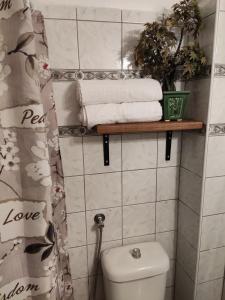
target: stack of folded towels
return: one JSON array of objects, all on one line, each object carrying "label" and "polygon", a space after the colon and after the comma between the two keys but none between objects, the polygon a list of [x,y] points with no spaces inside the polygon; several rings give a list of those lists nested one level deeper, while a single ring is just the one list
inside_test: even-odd
[{"label": "stack of folded towels", "polygon": [[162,117],[162,108],[159,100],[162,100],[162,91],[160,83],[158,81],[151,79],[131,79],[129,80],[84,80],[78,81],[78,87],[81,109],[79,116],[82,125],[91,128],[99,124],[127,123],[132,122],[142,122],[159,121]]}]

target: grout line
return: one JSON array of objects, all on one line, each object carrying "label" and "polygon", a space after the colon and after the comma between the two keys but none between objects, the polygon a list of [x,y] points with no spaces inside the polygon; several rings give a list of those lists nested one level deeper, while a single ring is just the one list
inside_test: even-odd
[{"label": "grout line", "polygon": [[77,16],[78,12],[77,11],[77,7],[76,9],[76,22],[77,36],[77,50],[78,54],[77,52],[78,57],[79,69],[80,71],[80,50],[79,47],[80,49],[79,40],[79,26]]},{"label": "grout line", "polygon": [[[85,219],[86,235],[86,249],[87,249],[86,253],[87,257],[86,255],[87,261],[87,271],[88,269],[88,251],[87,247],[88,239],[87,229],[88,231],[87,224],[87,212],[86,195],[86,180],[84,174],[85,167],[84,156],[84,140],[82,136],[82,150],[83,166],[83,174],[84,188],[83,186],[84,190],[84,197],[85,213]],[[88,293],[89,295],[90,286],[89,277],[88,280]],[[89,296],[90,298],[90,295]]]},{"label": "grout line", "polygon": [[123,30],[122,15],[122,9],[121,11],[121,73],[123,70]]},{"label": "grout line", "polygon": [[[179,240],[179,236],[182,238],[180,239],[184,239],[187,244],[195,251],[197,252],[199,250],[193,246],[186,238],[184,234],[180,231],[179,230],[178,228],[177,233],[177,240]],[[177,244],[178,246],[178,243]]]},{"label": "grout line", "polygon": [[211,217],[219,215],[225,215],[225,211],[223,212],[213,214],[209,214],[205,215],[203,213],[202,218],[202,219],[207,217]]},{"label": "grout line", "polygon": [[[155,237],[157,234],[168,233],[176,233],[176,230],[171,230],[167,231],[154,233],[151,233],[142,235],[134,236],[124,237],[124,240],[135,238],[142,238],[154,235]],[[96,245],[96,243],[87,243],[87,244],[71,247],[67,247],[67,249],[73,249],[85,247],[92,246],[92,245]],[[118,239],[115,239],[103,241],[103,243],[117,242],[122,241],[121,237],[120,239],[116,238]],[[175,260],[175,258],[171,259],[174,260]],[[126,245],[128,245],[127,243]]]},{"label": "grout line", "polygon": [[224,175],[212,176],[206,176],[205,179],[212,178],[219,178],[224,177],[225,179],[225,173]]},{"label": "grout line", "polygon": [[211,248],[209,249],[200,250],[200,246],[199,248],[199,252],[200,254],[205,252],[209,252],[215,250],[224,248],[225,250],[225,245],[223,245],[223,246]]},{"label": "grout line", "polygon": [[181,165],[180,168],[182,168],[190,173],[191,173],[196,176],[200,178],[201,179],[203,179],[203,177],[189,169]]},{"label": "grout line", "polygon": [[181,204],[183,204],[185,207],[190,209],[193,213],[199,217],[200,217],[200,213],[196,212],[194,209],[184,202],[183,201],[182,199],[179,199],[178,203]]},{"label": "grout line", "polygon": [[206,281],[198,283],[197,284],[199,285],[204,284],[210,282],[217,281],[225,278],[223,277],[220,277]]},{"label": "grout line", "polygon": [[[96,175],[103,175],[108,174],[119,173],[122,171],[120,170],[116,170],[114,171],[100,172],[92,173],[88,173],[73,175],[66,175],[63,177],[68,178],[73,177],[77,177],[85,175],[89,176]],[[123,173],[133,172],[142,171],[152,170],[163,169],[175,168],[179,168],[179,165],[175,166],[161,167],[156,168],[158,167],[150,168],[139,169],[127,170],[122,170]],[[192,172],[186,169],[188,171],[192,173]],[[222,177],[224,176],[220,176],[218,177]],[[199,176],[198,176],[198,177],[202,178]]]},{"label": "grout line", "polygon": [[[155,181],[156,179],[155,195],[155,201],[156,203],[158,200],[158,192],[157,194],[158,188],[158,169],[159,153],[158,155],[159,149],[159,133],[157,133],[156,136],[157,141],[156,142],[157,151],[156,158],[156,165],[157,167],[156,172],[156,176]],[[155,202],[155,234],[156,234],[157,230],[157,206]]]},{"label": "grout line", "polygon": [[[123,164],[123,158],[122,160],[123,154],[123,143],[122,134],[121,137],[121,155],[120,153],[121,157],[121,205],[122,203],[121,212],[121,220],[122,218],[121,222],[122,230],[121,228],[122,238],[122,246],[124,243],[123,244],[124,235],[124,229],[123,231],[124,225],[124,208],[123,210],[124,202],[124,197],[123,180],[123,170],[122,172]],[[122,12],[121,13],[122,15]]]},{"label": "grout line", "polygon": [[[190,276],[184,268],[183,265],[181,265],[177,260],[177,265],[179,265],[179,266],[188,278],[192,281],[193,285],[195,285],[195,280],[190,277]],[[176,280],[175,281],[176,283]]]}]

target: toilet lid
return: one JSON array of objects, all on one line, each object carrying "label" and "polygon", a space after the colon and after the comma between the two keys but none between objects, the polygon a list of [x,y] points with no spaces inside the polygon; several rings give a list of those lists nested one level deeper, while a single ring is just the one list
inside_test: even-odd
[{"label": "toilet lid", "polygon": [[123,282],[141,279],[156,276],[167,272],[169,268],[169,260],[168,256],[160,244],[156,242],[149,242],[145,243],[142,243],[113,248],[103,251],[102,256],[102,266],[104,275],[110,280],[116,282]]}]

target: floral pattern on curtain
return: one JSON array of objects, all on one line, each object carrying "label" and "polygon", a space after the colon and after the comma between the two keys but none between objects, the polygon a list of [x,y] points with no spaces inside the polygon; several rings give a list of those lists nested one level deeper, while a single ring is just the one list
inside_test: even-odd
[{"label": "floral pattern on curtain", "polygon": [[0,299],[11,299],[19,300],[30,299],[43,300],[47,299],[56,300],[73,299],[73,294],[69,264],[69,258],[65,247],[67,232],[63,176],[59,146],[55,107],[52,90],[51,75],[48,60],[48,49],[43,18],[40,12],[32,11],[26,1],[20,0],[0,0]]}]

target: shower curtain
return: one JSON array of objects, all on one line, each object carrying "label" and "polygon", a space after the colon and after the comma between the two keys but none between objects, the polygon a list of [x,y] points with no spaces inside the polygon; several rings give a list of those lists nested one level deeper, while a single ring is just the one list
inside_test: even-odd
[{"label": "shower curtain", "polygon": [[45,34],[43,17],[40,12],[32,11],[28,1],[22,0],[0,0],[0,296],[0,300],[11,299],[19,300],[30,299],[43,300],[47,299],[56,300],[73,299],[68,255],[65,248],[66,238],[66,222],[65,199],[62,169],[59,149],[55,107],[52,90],[51,75],[47,55],[48,46]]}]

